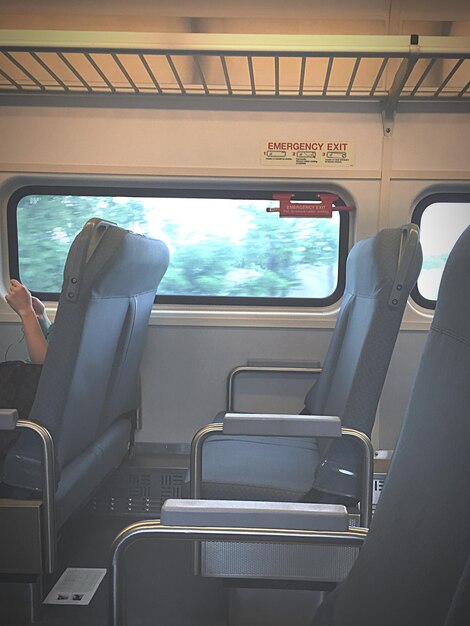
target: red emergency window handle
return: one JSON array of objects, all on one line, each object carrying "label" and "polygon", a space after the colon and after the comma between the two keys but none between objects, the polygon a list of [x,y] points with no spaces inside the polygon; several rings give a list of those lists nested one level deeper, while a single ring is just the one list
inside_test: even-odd
[{"label": "red emergency window handle", "polygon": [[353,206],[334,206],[334,204],[339,198],[337,194],[323,193],[318,194],[320,202],[290,202],[295,194],[285,193],[273,194],[273,200],[277,200],[281,203],[279,207],[270,207],[265,210],[268,212],[278,212],[280,217],[294,217],[299,218],[310,217],[332,218],[332,211],[351,211]]}]

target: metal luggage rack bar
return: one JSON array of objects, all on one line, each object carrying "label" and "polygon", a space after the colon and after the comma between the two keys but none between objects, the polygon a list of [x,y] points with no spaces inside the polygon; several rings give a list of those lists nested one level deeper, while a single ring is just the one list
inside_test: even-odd
[{"label": "metal luggage rack bar", "polygon": [[439,101],[470,102],[470,37],[368,36],[245,35],[186,33],[115,33],[105,32],[0,30],[0,95],[17,94],[93,95],[180,96],[266,98],[298,100],[371,100],[383,102],[387,117],[402,100],[434,102]]}]

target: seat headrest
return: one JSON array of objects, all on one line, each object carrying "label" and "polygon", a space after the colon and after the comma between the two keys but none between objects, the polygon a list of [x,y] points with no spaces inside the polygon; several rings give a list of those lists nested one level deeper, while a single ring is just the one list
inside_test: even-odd
[{"label": "seat headrest", "polygon": [[[402,259],[409,263],[403,276],[403,292],[408,293],[415,282],[422,264],[422,253],[418,242],[417,229],[405,231],[409,226],[401,228],[385,229],[370,238],[357,242],[350,252],[347,263],[345,292],[349,294],[370,297],[374,297],[384,290],[389,292],[394,284]],[[399,240],[403,240],[401,246]]]},{"label": "seat headrest", "polygon": [[[124,297],[155,290],[168,266],[168,250],[163,242],[131,232],[95,218],[89,221],[75,239],[71,247],[64,270],[64,284],[61,297],[69,302],[77,301],[79,291],[92,289],[95,296]],[[99,245],[94,245],[93,236],[99,236]]]}]

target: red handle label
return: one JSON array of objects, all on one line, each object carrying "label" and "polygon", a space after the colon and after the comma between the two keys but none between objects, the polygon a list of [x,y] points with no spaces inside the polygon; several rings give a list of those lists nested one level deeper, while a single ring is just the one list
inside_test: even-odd
[{"label": "red handle label", "polygon": [[287,194],[281,193],[272,195],[274,200],[279,200],[280,204],[280,208],[268,208],[267,212],[279,212],[280,217],[293,217],[308,218],[312,217],[331,218],[333,211],[351,211],[353,206],[332,206],[340,197],[335,194],[319,194],[320,202],[290,202],[295,194]]}]

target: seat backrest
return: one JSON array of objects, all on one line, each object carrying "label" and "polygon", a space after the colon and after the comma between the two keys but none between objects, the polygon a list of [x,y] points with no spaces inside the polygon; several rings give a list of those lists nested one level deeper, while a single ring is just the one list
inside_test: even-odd
[{"label": "seat backrest", "polygon": [[[412,223],[401,228],[385,229],[368,239],[358,242],[352,249],[347,260],[345,292],[335,329],[329,345],[322,372],[317,382],[307,395],[305,412],[309,414],[336,415],[341,417],[343,427],[354,428],[370,436],[375,418],[378,404],[409,293],[415,284],[422,265],[422,256],[417,227]],[[316,472],[314,487],[322,491],[353,497],[358,497],[358,473],[360,466],[360,454],[351,441],[338,439],[328,450]]]},{"label": "seat backrest", "polygon": [[[157,287],[167,268],[169,257],[167,247],[163,242],[136,234],[94,217],[87,223],[72,244],[64,270],[64,280],[53,330],[30,419],[44,425],[53,436],[58,478],[62,468],[86,450],[118,417],[138,407],[138,376],[150,312]],[[33,434],[25,431],[7,457],[4,467],[4,480],[7,484],[35,489],[39,488],[40,470],[38,444]]]},{"label": "seat backrest", "polygon": [[470,555],[467,560],[451,603],[448,615],[444,626],[461,626],[466,624],[470,624],[470,596],[469,592],[470,586]]},{"label": "seat backrest", "polygon": [[470,492],[468,478],[470,474],[470,294],[468,287],[470,272],[470,227],[459,239],[450,255],[443,274],[435,314],[415,380],[400,436],[385,485],[374,516],[368,538],[347,579],[327,600],[316,618],[315,624],[331,624],[335,626],[355,626],[379,623],[383,626],[402,624],[436,626],[443,626],[470,551]]}]

